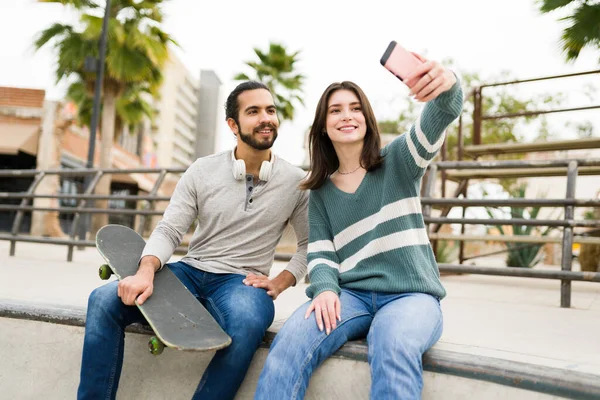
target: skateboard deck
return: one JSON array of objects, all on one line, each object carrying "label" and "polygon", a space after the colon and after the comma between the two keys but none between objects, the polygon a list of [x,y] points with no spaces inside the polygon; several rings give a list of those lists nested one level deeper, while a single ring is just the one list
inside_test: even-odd
[{"label": "skateboard deck", "polygon": [[[152,329],[160,342],[153,338],[149,342],[150,351],[154,354],[161,354],[164,345],[176,349],[190,351],[203,351],[218,350],[227,346],[231,343],[231,339],[222,329],[211,315],[197,299],[174,274],[169,268],[164,268],[155,274],[153,293],[142,305],[136,304]],[[120,225],[106,225],[99,230],[96,237],[96,247],[108,264],[100,267],[100,277],[107,280],[112,272],[120,280],[137,272],[139,260],[145,245],[145,241],[138,233],[131,229]]]}]

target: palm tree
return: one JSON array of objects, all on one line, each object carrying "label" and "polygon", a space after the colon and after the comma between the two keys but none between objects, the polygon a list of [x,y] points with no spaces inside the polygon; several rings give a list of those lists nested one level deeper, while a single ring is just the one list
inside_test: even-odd
[{"label": "palm tree", "polygon": [[567,61],[573,61],[577,59],[582,49],[586,47],[595,47],[600,51],[600,3],[587,0],[537,0],[541,13],[548,13],[567,6],[572,10],[570,15],[564,16],[561,20],[570,22],[570,26],[564,29],[561,38],[561,46]]},{"label": "palm tree", "polygon": [[[121,127],[128,125],[130,133],[134,131],[135,127],[139,124],[146,118],[153,120],[154,116],[154,110],[151,104],[146,100],[148,96],[155,96],[155,93],[151,93],[146,89],[136,84],[128,84],[121,95],[117,100],[116,105],[115,132],[115,141],[118,140],[118,136],[121,131]],[[80,126],[89,126],[91,122],[93,103],[93,97],[89,90],[85,82],[77,81],[71,84],[67,91],[66,97],[77,105],[77,121]]]},{"label": "palm tree", "polygon": [[[296,73],[294,64],[298,61],[299,50],[288,55],[287,49],[281,44],[275,43],[270,43],[268,52],[266,53],[257,48],[253,49],[260,62],[250,61],[244,63],[255,71],[252,79],[264,83],[271,91],[274,95],[278,112],[282,120],[292,120],[294,116],[295,104],[297,102],[304,105],[303,99],[299,96],[303,93],[303,88],[305,77],[304,75]],[[239,73],[233,78],[236,80],[249,80],[251,79],[246,73]]]},{"label": "palm tree", "polygon": [[[100,120],[101,133],[100,160],[100,168],[107,168],[111,166],[111,149],[114,141],[117,110],[124,112],[138,105],[146,112],[151,109],[138,102],[126,104],[132,92],[138,93],[145,92],[156,94],[162,79],[161,69],[168,58],[168,44],[175,41],[158,26],[162,21],[161,0],[112,0],[108,28],[105,73],[102,91],[102,112]],[[56,71],[57,81],[69,79],[75,82],[70,88],[69,95],[80,100],[84,104],[90,104],[83,94],[93,91],[96,74],[85,70],[84,65],[87,56],[98,57],[98,42],[101,34],[103,18],[96,15],[101,6],[96,0],[38,0],[47,3],[57,3],[74,8],[79,14],[79,22],[74,25],[55,23],[39,33],[34,43],[36,49],[49,45],[53,46],[58,56]],[[107,176],[99,182],[95,191],[99,194],[110,194],[110,177]],[[94,217],[93,231],[108,222],[108,216],[100,214]],[[99,207],[107,207],[106,201],[101,201]],[[89,107],[82,112],[89,112]],[[132,122],[123,117],[127,123]]]}]

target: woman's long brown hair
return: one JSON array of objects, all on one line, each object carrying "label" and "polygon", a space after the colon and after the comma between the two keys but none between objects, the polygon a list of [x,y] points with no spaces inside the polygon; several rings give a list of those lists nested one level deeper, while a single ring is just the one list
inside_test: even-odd
[{"label": "woman's long brown hair", "polygon": [[339,168],[339,161],[332,143],[326,131],[326,124],[329,100],[332,94],[339,90],[349,90],[355,94],[359,100],[366,123],[366,132],[359,164],[369,172],[377,168],[383,163],[383,158],[380,153],[381,142],[380,135],[376,119],[370,103],[361,88],[353,82],[344,81],[331,84],[323,93],[316,108],[315,117],[309,135],[310,173],[300,186],[301,189],[317,189],[321,187],[329,176]]}]

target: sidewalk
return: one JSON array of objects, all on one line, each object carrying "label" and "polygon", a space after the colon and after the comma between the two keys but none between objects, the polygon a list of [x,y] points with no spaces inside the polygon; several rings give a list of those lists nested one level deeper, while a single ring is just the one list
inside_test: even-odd
[{"label": "sidewalk", "polygon": [[[600,328],[600,283],[572,282],[572,309],[560,309],[560,282],[552,280],[466,275],[442,277],[442,281],[449,295],[442,301],[445,321],[444,335],[435,348],[578,371],[600,375],[600,343],[597,339]],[[17,243],[16,257],[8,256],[10,242],[0,240],[0,302],[4,300],[29,302],[37,304],[85,306],[90,291],[105,283],[98,278],[97,270],[103,259],[93,247],[75,252],[73,263],[66,262],[66,246],[25,243]],[[300,284],[283,293],[276,301],[275,329],[280,326],[295,308],[307,299],[304,293],[306,285]],[[285,263],[275,263],[273,270],[274,275],[284,267]]]}]

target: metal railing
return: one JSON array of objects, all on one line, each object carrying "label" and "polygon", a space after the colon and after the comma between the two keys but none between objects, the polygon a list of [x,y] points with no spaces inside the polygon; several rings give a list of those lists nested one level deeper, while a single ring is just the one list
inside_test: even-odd
[{"label": "metal railing", "polygon": [[596,109],[600,109],[600,105],[585,106],[544,110],[526,111],[515,113],[510,113],[487,115],[483,113],[483,88],[503,86],[549,80],[561,79],[594,74],[600,74],[600,70],[592,70],[583,72],[543,77],[530,79],[509,81],[482,85],[475,88],[472,93],[474,106],[473,111],[473,144],[478,145],[482,144],[481,139],[481,135],[482,121],[487,120],[533,116],[547,114],[589,110]]},{"label": "metal railing", "polygon": [[[435,162],[430,165],[422,198],[424,220],[427,225],[431,240],[452,240],[462,242],[472,240],[490,240],[492,235],[477,237],[464,235],[464,225],[521,225],[550,226],[562,228],[562,238],[552,237],[522,237],[494,235],[493,240],[499,242],[540,243],[562,243],[561,271],[516,268],[512,267],[500,268],[447,264],[439,264],[440,271],[445,272],[553,279],[561,279],[561,307],[570,307],[571,297],[571,281],[581,281],[600,282],[600,273],[580,272],[572,271],[572,243],[600,243],[600,239],[574,235],[573,229],[579,227],[600,228],[600,220],[574,220],[574,207],[600,207],[600,199],[575,199],[575,185],[579,166],[600,166],[600,159],[584,160],[524,161],[511,161]],[[165,169],[132,169],[128,170],[108,169],[50,170],[46,171],[26,170],[0,170],[0,177],[32,177],[33,181],[27,191],[18,193],[0,192],[0,199],[21,199],[20,205],[0,205],[0,211],[17,211],[10,234],[0,234],[0,240],[11,241],[10,255],[15,256],[16,242],[28,242],[64,245],[68,248],[67,261],[72,261],[74,247],[94,247],[96,242],[78,236],[82,221],[81,215],[102,214],[134,215],[141,217],[136,226],[138,233],[143,234],[147,216],[162,215],[163,211],[155,209],[158,201],[168,201],[171,197],[157,195],[168,173],[179,174],[185,172],[183,168]],[[548,168],[567,165],[567,190],[564,199],[483,199],[433,198],[436,177],[439,171],[481,168],[497,169],[524,168]],[[484,219],[437,217],[432,216],[433,206],[453,207],[458,205],[463,208],[481,206],[519,206],[560,207],[564,209],[564,218],[560,220],[501,219],[493,218]],[[19,234],[25,212],[55,211],[65,214],[75,214],[68,238],[48,238]],[[133,195],[98,195],[92,193],[101,177],[108,174],[128,174],[132,173],[159,174],[155,183],[149,194]],[[93,176],[91,186],[82,194],[36,194],[35,190],[43,179],[51,175],[66,177],[77,177]],[[77,207],[40,207],[29,205],[30,200],[39,198],[62,199],[77,199]],[[93,200],[124,200],[136,202],[136,209],[109,209],[89,207]],[[463,235],[440,235],[436,229],[429,229],[432,224],[460,224],[463,228]],[[291,254],[276,254],[276,260],[285,261],[291,258]],[[138,209],[140,200],[146,203],[145,209]]]},{"label": "metal railing", "polygon": [[[131,215],[140,216],[137,232],[142,235],[147,216],[162,215],[162,211],[155,209],[157,201],[168,201],[170,197],[157,195],[162,184],[167,174],[182,174],[187,168],[140,168],[127,170],[115,169],[56,169],[43,171],[35,170],[0,170],[0,178],[34,178],[27,191],[23,193],[0,192],[0,199],[21,199],[21,203],[17,205],[0,204],[0,211],[16,211],[10,234],[0,234],[0,240],[10,240],[10,256],[15,256],[17,241],[63,245],[68,246],[67,261],[71,262],[73,258],[73,251],[75,247],[95,247],[95,241],[85,239],[85,235],[89,228],[81,215],[103,214],[116,215]],[[68,238],[62,239],[24,235],[19,235],[25,212],[48,211],[74,215]],[[106,175],[124,175],[127,174],[159,174],[149,195],[102,195],[92,194],[101,178]],[[93,177],[83,194],[34,194],[44,178],[55,174],[61,177]],[[148,205],[146,210],[128,209],[94,208],[89,205],[94,200],[111,200],[146,201]],[[30,206],[29,202],[35,198],[74,199],[79,201],[76,207],[40,207]]]},{"label": "metal railing", "polygon": [[[571,280],[600,282],[600,272],[572,272],[573,255],[572,251],[574,242],[600,243],[600,238],[582,238],[574,236],[573,229],[577,227],[600,228],[600,220],[574,220],[574,208],[582,206],[600,208],[600,200],[593,199],[587,200],[574,199],[578,167],[583,166],[600,166],[600,159],[584,160],[520,161],[512,161],[434,162],[430,166],[422,200],[424,220],[428,227],[430,223],[445,224],[461,224],[461,235],[449,240],[463,241],[464,226],[469,224],[498,225],[518,225],[562,227],[561,271],[524,269],[511,267],[499,268],[444,264],[439,264],[440,272],[464,273],[534,278],[561,279],[561,307],[571,307]],[[432,198],[438,170],[487,168],[488,169],[543,168],[563,167],[567,166],[567,186],[565,199],[546,200],[518,199],[494,200],[445,198],[437,199]],[[465,218],[465,208],[476,206],[513,206],[564,207],[564,220],[518,219],[520,218],[502,219],[491,218],[481,219]],[[463,209],[463,218],[431,217],[432,205],[450,206],[449,207],[460,205]],[[555,242],[556,238],[544,237],[536,237],[535,243],[548,243]],[[529,238],[525,237],[521,239],[511,236],[509,241],[527,243]],[[495,241],[503,242],[504,235],[498,235]],[[489,235],[478,240],[490,240]],[[433,236],[430,232],[430,239],[439,240]],[[470,237],[470,241],[478,238]],[[464,259],[461,254],[460,263]]]}]

